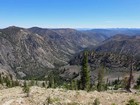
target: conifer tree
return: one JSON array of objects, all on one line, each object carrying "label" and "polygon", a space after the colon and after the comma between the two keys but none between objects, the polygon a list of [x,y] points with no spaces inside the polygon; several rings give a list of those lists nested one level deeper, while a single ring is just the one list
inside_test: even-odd
[{"label": "conifer tree", "polygon": [[7,87],[11,87],[11,81],[10,81],[8,76],[7,75],[4,79],[4,83],[5,82]]},{"label": "conifer tree", "polygon": [[74,80],[72,80],[70,84],[71,91],[72,90],[74,90]]},{"label": "conifer tree", "polygon": [[78,80],[75,80],[75,90],[78,90]]},{"label": "conifer tree", "polygon": [[49,86],[50,88],[54,88],[55,86],[54,80],[54,76],[51,74],[48,79],[49,81]]},{"label": "conifer tree", "polygon": [[46,86],[45,82],[42,82],[42,87],[45,87]]},{"label": "conifer tree", "polygon": [[3,78],[1,73],[0,76],[0,84],[3,84]]},{"label": "conifer tree", "polygon": [[70,84],[70,89],[73,90],[78,90],[78,81],[76,80],[72,80]]},{"label": "conifer tree", "polygon": [[136,84],[137,82],[137,86],[140,86],[140,75],[139,78],[138,77]]},{"label": "conifer tree", "polygon": [[102,67],[103,68],[99,68],[98,75],[98,80],[97,89],[98,91],[102,91],[104,88],[104,79],[103,81],[104,75],[104,68]]},{"label": "conifer tree", "polygon": [[36,81],[32,78],[30,82],[30,86],[34,86],[35,82]]},{"label": "conifer tree", "polygon": [[27,93],[27,97],[29,97],[30,88],[27,84],[25,80],[24,82],[23,87],[23,92],[26,93]]},{"label": "conifer tree", "polygon": [[88,64],[88,53],[85,51],[83,55],[82,69],[81,74],[81,79],[82,89],[85,90],[89,90],[90,86],[90,74]]}]

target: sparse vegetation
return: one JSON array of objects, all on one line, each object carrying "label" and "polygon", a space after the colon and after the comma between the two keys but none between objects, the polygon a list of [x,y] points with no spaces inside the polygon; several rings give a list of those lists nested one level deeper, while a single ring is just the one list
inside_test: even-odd
[{"label": "sparse vegetation", "polygon": [[48,105],[59,102],[61,100],[58,98],[51,98],[50,95],[47,99],[47,105]]},{"label": "sparse vegetation", "polygon": [[112,105],[117,105],[114,103],[112,103]]},{"label": "sparse vegetation", "polygon": [[140,91],[140,75],[136,82],[135,89],[139,89]]},{"label": "sparse vegetation", "polygon": [[139,105],[138,102],[137,103],[134,99],[130,99],[126,105]]},{"label": "sparse vegetation", "polygon": [[19,81],[17,80],[13,80],[13,79],[12,75],[4,75],[3,73],[1,74],[0,72],[0,84],[1,84],[9,88],[17,86],[19,86]]},{"label": "sparse vegetation", "polygon": [[[133,104],[131,103],[138,102],[136,101],[140,102],[139,98],[139,94],[126,93],[122,92],[123,93],[98,92],[96,91],[86,92],[82,90],[79,91],[62,89],[46,89],[36,86],[32,86],[30,89],[31,91],[29,96],[23,97],[23,94],[20,93],[23,92],[23,90],[22,89],[24,88],[25,92],[27,94],[26,92],[28,92],[28,88],[14,87],[16,88],[12,88],[1,90],[0,89],[0,93],[2,98],[1,103],[4,103],[9,100],[9,101],[14,100],[12,103],[14,105],[17,103],[22,101],[23,105],[25,102],[25,105],[30,105],[31,103],[35,105],[41,104],[42,105],[51,105],[49,104],[58,105],[94,105],[101,105],[99,104],[106,105],[127,105],[125,104],[132,105],[139,105],[137,104]],[[129,102],[130,104],[126,103],[126,100],[129,100],[131,96],[132,97],[136,100],[133,102]],[[111,104],[111,102],[113,102],[116,104]],[[24,86],[26,87],[26,82]],[[18,98],[21,97],[23,98]],[[6,94],[3,94],[4,93]]]},{"label": "sparse vegetation", "polygon": [[28,84],[27,85],[26,81],[24,81],[23,92],[27,94],[27,97],[29,97],[30,88]]},{"label": "sparse vegetation", "polygon": [[68,105],[81,105],[79,103],[75,102],[71,102],[71,103],[66,104]]},{"label": "sparse vegetation", "polygon": [[94,101],[93,105],[100,105],[100,102],[98,98],[97,97]]}]

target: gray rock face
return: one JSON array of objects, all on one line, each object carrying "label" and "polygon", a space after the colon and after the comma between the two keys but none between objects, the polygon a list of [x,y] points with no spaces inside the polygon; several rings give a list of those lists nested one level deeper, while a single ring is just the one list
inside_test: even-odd
[{"label": "gray rock face", "polygon": [[18,74],[22,72],[22,74],[27,75],[44,75],[48,70],[53,69],[62,65],[68,64],[67,63],[67,61],[76,53],[80,51],[84,48],[86,47],[95,45],[95,43],[94,39],[90,38],[86,35],[82,33],[72,29],[44,29],[35,27],[33,28],[27,29],[16,27],[7,27],[9,28],[1,29],[0,32],[0,68],[7,71],[14,73]]}]

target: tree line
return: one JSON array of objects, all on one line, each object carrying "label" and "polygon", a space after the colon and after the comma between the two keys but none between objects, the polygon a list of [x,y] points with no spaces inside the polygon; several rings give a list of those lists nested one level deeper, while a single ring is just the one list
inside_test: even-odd
[{"label": "tree line", "polygon": [[[49,74],[47,78],[45,78],[44,82],[41,83],[41,87],[52,88],[61,87],[59,88],[64,88],[72,90],[84,90],[89,91],[93,90],[104,91],[108,89],[112,86],[114,90],[116,90],[120,88],[123,88],[127,90],[128,91],[130,91],[131,86],[133,78],[133,66],[134,62],[132,61],[131,60],[130,71],[130,76],[127,78],[125,78],[122,80],[118,77],[119,78],[111,82],[107,80],[104,80],[105,72],[106,67],[105,69],[104,63],[98,70],[97,81],[98,82],[94,83],[95,84],[91,83],[91,74],[88,62],[88,51],[84,51],[83,55],[82,64],[80,79],[73,79],[69,81],[64,81],[62,78],[58,76],[56,72],[53,72]],[[0,73],[0,84],[5,85],[3,86],[9,87],[20,86],[20,82],[18,80],[14,80],[12,76],[12,75],[7,76],[2,73]],[[22,86],[26,88],[28,88],[28,86],[38,85],[37,81],[33,79],[31,79],[29,84],[26,80]],[[136,85],[134,86],[136,89],[140,89],[140,76],[136,82]]]}]

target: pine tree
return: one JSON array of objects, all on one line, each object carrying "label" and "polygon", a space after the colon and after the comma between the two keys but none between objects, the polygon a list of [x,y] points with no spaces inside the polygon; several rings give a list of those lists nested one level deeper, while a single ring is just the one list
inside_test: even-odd
[{"label": "pine tree", "polygon": [[76,80],[72,80],[70,84],[70,89],[73,90],[78,90],[78,81]]},{"label": "pine tree", "polygon": [[27,85],[26,81],[24,81],[23,86],[24,87],[28,86]]},{"label": "pine tree", "polygon": [[11,87],[11,81],[10,81],[8,76],[7,75],[4,79],[4,83],[5,82],[7,87]]},{"label": "pine tree", "polygon": [[140,75],[139,78],[138,77],[136,84],[137,82],[137,86],[140,86]]},{"label": "pine tree", "polygon": [[49,81],[49,86],[47,87],[51,88],[55,88],[54,76],[51,74],[48,79]]},{"label": "pine tree", "polygon": [[71,91],[72,90],[74,90],[74,80],[72,80],[70,84]]},{"label": "pine tree", "polygon": [[0,84],[3,84],[3,78],[1,73],[0,76]]},{"label": "pine tree", "polygon": [[30,82],[30,86],[34,86],[35,82],[36,81],[32,78]]},{"label": "pine tree", "polygon": [[23,90],[24,93],[27,93],[27,97],[29,97],[30,87],[27,85],[26,81],[24,81]]},{"label": "pine tree", "polygon": [[135,88],[138,89],[140,89],[140,76],[139,76],[136,82]]},{"label": "pine tree", "polygon": [[98,80],[97,89],[98,91],[102,91],[104,88],[104,80],[103,82],[104,74],[104,68],[100,68],[98,72]]},{"label": "pine tree", "polygon": [[77,90],[78,90],[82,89],[82,85],[81,80],[77,80]]},{"label": "pine tree", "polygon": [[15,86],[19,86],[20,84],[18,80],[15,81]]},{"label": "pine tree", "polygon": [[90,74],[88,66],[88,53],[86,52],[84,52],[83,57],[82,67],[81,76],[82,89],[85,90],[89,90],[90,86]]},{"label": "pine tree", "polygon": [[45,82],[42,82],[42,87],[46,87],[46,86]]},{"label": "pine tree", "polygon": [[78,90],[78,80],[75,80],[75,90]]}]

